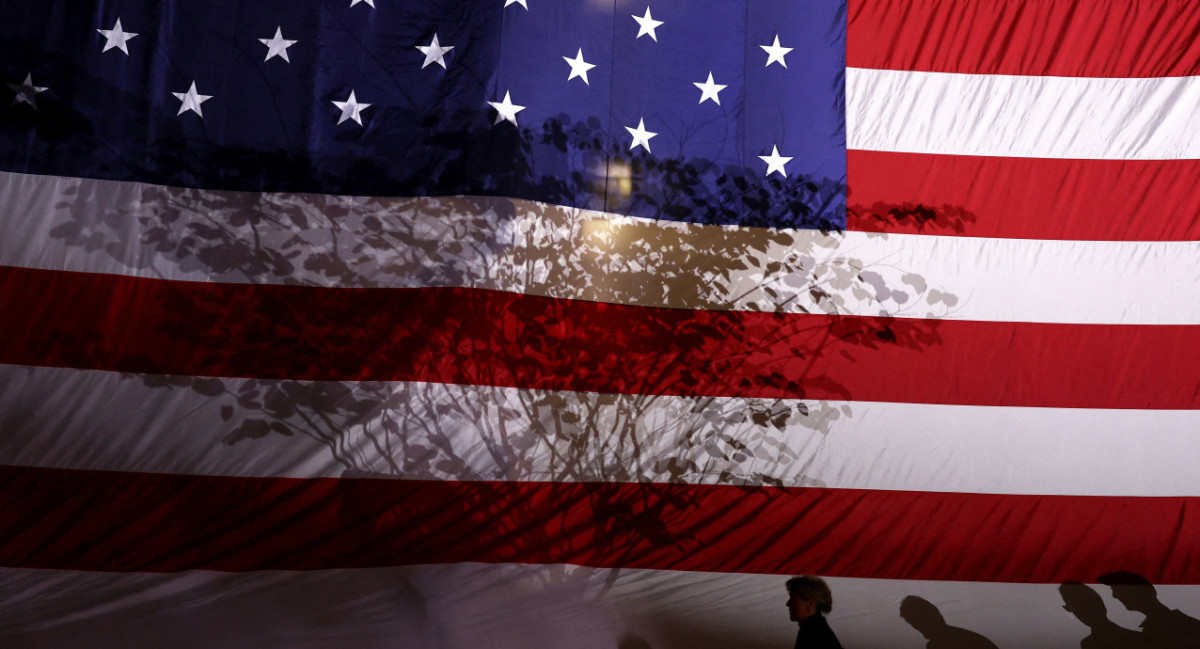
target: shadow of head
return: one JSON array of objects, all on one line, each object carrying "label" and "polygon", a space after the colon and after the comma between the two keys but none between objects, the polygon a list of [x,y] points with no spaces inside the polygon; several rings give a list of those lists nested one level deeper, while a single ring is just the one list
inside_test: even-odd
[{"label": "shadow of head", "polygon": [[908,596],[903,599],[900,606],[900,617],[927,639],[929,649],[996,649],[996,645],[987,638],[979,633],[947,624],[939,609],[927,600],[916,596]]},{"label": "shadow of head", "polygon": [[934,637],[938,631],[948,626],[939,609],[927,600],[916,596],[906,596],[900,604],[900,617],[921,634],[928,639]]},{"label": "shadow of head", "polygon": [[1127,571],[1116,571],[1101,575],[1098,579],[1099,583],[1112,587],[1113,597],[1129,610],[1146,614],[1163,606],[1159,601],[1156,590],[1152,583],[1143,577],[1135,573]]},{"label": "shadow of head", "polygon": [[1100,594],[1091,588],[1081,583],[1075,582],[1068,582],[1060,585],[1059,590],[1064,602],[1064,608],[1081,622],[1088,626],[1093,627],[1107,620],[1107,609]]}]

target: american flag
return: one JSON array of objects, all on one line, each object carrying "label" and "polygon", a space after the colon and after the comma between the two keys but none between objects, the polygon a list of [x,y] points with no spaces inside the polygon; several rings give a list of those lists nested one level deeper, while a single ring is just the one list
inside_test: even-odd
[{"label": "american flag", "polygon": [[[575,0],[304,0],[259,2],[6,0],[0,8],[0,614],[0,637],[15,646],[642,647],[787,646],[795,631],[784,612],[786,575],[828,575],[836,599],[830,622],[845,646],[914,647],[955,626],[1009,647],[1067,647],[1090,633],[1057,586],[1126,570],[1153,582],[1165,607],[1200,615],[1199,436],[1200,350],[1200,162],[1200,7],[1181,2],[854,0]],[[1107,619],[1138,631],[1143,616],[1103,586],[1085,587],[1099,595]],[[909,596],[932,604],[934,618],[900,616]]]}]

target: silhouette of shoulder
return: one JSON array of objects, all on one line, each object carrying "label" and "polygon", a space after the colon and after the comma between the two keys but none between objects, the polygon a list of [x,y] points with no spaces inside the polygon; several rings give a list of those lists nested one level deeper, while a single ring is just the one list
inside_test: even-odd
[{"label": "silhouette of shoulder", "polygon": [[1111,630],[1105,633],[1095,632],[1082,640],[1080,644],[1082,649],[1142,649],[1147,646],[1141,641],[1140,633],[1121,628]]},{"label": "silhouette of shoulder", "polygon": [[1148,615],[1142,625],[1145,639],[1152,645],[1168,649],[1179,648],[1186,648],[1190,649],[1200,647],[1200,621],[1176,609],[1172,609],[1160,615]]},{"label": "silhouette of shoulder", "polygon": [[823,615],[817,614],[800,622],[795,648],[800,649],[843,649]]}]

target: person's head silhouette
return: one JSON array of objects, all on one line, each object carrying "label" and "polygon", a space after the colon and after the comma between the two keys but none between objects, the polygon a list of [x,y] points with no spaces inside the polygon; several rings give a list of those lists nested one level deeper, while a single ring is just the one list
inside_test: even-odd
[{"label": "person's head silhouette", "polygon": [[902,600],[900,606],[900,617],[921,634],[928,639],[932,638],[939,630],[948,626],[939,609],[930,602],[920,597],[909,595]]},{"label": "person's head silhouette", "polygon": [[797,638],[795,646],[816,649],[841,649],[841,645],[822,614],[830,612],[832,607],[832,596],[830,588],[822,578],[810,575],[799,575],[788,580],[785,585],[789,596],[787,604],[790,619],[798,624]]},{"label": "person's head silhouette", "polygon": [[900,617],[928,640],[927,649],[996,649],[995,644],[981,634],[962,628],[949,625],[940,611],[934,604],[920,597],[909,595],[902,600],[900,606]]},{"label": "person's head silhouette", "polygon": [[789,597],[787,604],[791,620],[799,622],[819,613],[829,613],[832,608],[832,593],[825,581],[819,577],[808,575],[801,575],[789,579],[785,584]]},{"label": "person's head silhouette", "polygon": [[1100,594],[1091,588],[1081,583],[1075,582],[1068,582],[1060,585],[1059,590],[1064,602],[1064,609],[1071,613],[1081,622],[1090,627],[1094,627],[1107,620],[1107,609]]},{"label": "person's head silhouette", "polygon": [[1165,606],[1158,601],[1156,589],[1149,581],[1137,574],[1127,571],[1115,571],[1100,576],[1098,581],[1112,588],[1113,597],[1129,610],[1146,614]]},{"label": "person's head silhouette", "polygon": [[1131,611],[1144,614],[1145,618],[1140,625],[1142,638],[1146,645],[1158,649],[1194,649],[1200,645],[1200,621],[1178,610],[1173,610],[1159,600],[1157,592],[1153,584],[1142,576],[1128,571],[1116,571],[1101,576],[1098,581],[1111,587],[1114,598]]}]

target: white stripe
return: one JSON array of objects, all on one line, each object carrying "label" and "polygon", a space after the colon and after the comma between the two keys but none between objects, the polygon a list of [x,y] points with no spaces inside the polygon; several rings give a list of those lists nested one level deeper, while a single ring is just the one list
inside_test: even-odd
[{"label": "white stripe", "polygon": [[1200,108],[1200,77],[1138,78],[1091,78],[941,73],[848,68],[846,78],[848,148],[865,150],[1008,157],[1107,159],[1200,159],[1200,128],[1196,128],[1196,116]]},{"label": "white stripe", "polygon": [[[618,395],[416,383],[326,383],[146,376],[66,369],[0,366],[0,465],[254,477],[310,478],[381,474],[415,479],[539,481],[678,481],[701,484],[776,482],[784,485],[914,491],[1135,496],[1199,496],[1200,411],[1062,409]],[[270,423],[286,424],[290,437],[269,429]]]},{"label": "white stripe", "polygon": [[[455,564],[451,565],[303,572],[116,574],[0,568],[0,641],[6,646],[72,647],[136,649],[167,646],[262,647],[453,649],[623,648],[766,648],[791,646],[797,632],[786,611],[785,577],[628,569],[612,570],[562,566]],[[926,640],[899,616],[899,603],[910,594],[924,598],[938,608],[948,624],[980,633],[1000,646],[1045,649],[1077,646],[1089,629],[1065,611],[1057,585],[848,579],[828,579],[835,601],[828,621],[845,647],[911,648],[923,646]],[[1159,599],[1168,606],[1200,617],[1200,586],[1158,586]],[[1134,629],[1141,619],[1113,599],[1107,586],[1093,586],[1105,602],[1109,619]]]},{"label": "white stripe", "polygon": [[332,287],[474,287],[553,297],[681,308],[735,309],[1001,321],[1116,324],[1200,324],[1200,301],[1187,298],[1200,294],[1200,242],[1085,242],[767,230],[657,222],[515,200],[486,198],[386,199],[200,191],[139,184],[0,173],[0,194],[8,200],[6,218],[0,221],[0,265],[166,278],[175,280],[299,284]]}]

